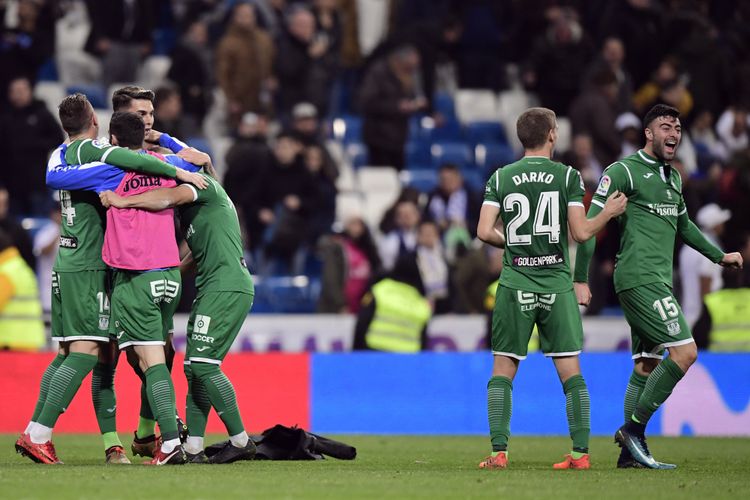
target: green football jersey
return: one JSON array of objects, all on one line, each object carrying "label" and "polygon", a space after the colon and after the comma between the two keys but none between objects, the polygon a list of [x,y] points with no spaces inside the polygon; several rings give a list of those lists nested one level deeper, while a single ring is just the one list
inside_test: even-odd
[{"label": "green football jersey", "polygon": [[687,212],[682,194],[682,181],[679,173],[668,164],[660,161],[639,150],[634,154],[612,164],[604,171],[591,203],[603,208],[607,196],[617,190],[629,197],[625,213],[618,218],[621,232],[619,250],[616,257],[614,284],[617,292],[652,283],[663,283],[672,288],[673,256],[679,217]]},{"label": "green football jersey", "polygon": [[505,287],[538,293],[561,293],[573,289],[568,250],[568,206],[583,206],[584,188],[580,173],[570,167],[543,157],[525,157],[496,171],[486,183],[484,203],[499,207],[504,228],[506,243],[503,267],[499,281]]},{"label": "green football jersey", "polygon": [[[60,190],[60,198],[62,219],[61,226],[60,246],[53,268],[55,272],[72,272],[88,270],[103,270],[107,267],[102,258],[102,250],[106,220],[106,209],[102,206],[97,193],[86,191],[68,191]],[[88,139],[73,141],[66,149],[65,160],[68,165],[79,165],[103,160],[115,147],[104,141],[100,142]]]},{"label": "green football jersey", "polygon": [[240,227],[235,207],[223,188],[215,179],[206,175],[209,186],[203,190],[197,190],[197,201],[179,207],[181,223],[186,232],[186,239],[197,265],[196,287],[200,293],[206,292],[227,291],[254,293],[253,283],[244,261]]}]

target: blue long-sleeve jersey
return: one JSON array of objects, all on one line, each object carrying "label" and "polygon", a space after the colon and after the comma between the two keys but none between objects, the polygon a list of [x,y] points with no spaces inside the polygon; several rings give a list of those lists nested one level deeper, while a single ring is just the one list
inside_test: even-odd
[{"label": "blue long-sleeve jersey", "polygon": [[[62,144],[52,154],[48,163],[46,178],[46,185],[53,189],[94,191],[98,193],[108,190],[116,190],[127,172],[116,166],[101,162],[94,162],[78,165],[70,165],[65,162],[65,155],[68,145]],[[201,167],[188,162],[174,154],[163,155],[166,162],[176,167],[193,172],[199,171]],[[176,153],[185,148],[186,144],[166,134],[162,134],[159,141],[160,145]]]}]

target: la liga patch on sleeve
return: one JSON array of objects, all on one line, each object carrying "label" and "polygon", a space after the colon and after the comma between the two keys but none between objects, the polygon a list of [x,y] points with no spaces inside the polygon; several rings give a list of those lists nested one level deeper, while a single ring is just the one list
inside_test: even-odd
[{"label": "la liga patch on sleeve", "polygon": [[597,195],[606,196],[608,192],[611,183],[611,179],[608,175],[604,175],[600,180],[596,193]]}]

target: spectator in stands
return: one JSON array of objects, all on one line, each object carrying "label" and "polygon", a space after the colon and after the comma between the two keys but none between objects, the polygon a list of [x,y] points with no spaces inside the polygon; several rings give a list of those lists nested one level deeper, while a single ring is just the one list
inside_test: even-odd
[{"label": "spectator in stands", "polygon": [[632,112],[626,112],[617,117],[615,123],[615,127],[620,135],[622,143],[619,158],[625,157],[635,153],[642,145],[641,137],[642,131],[642,124],[640,119]]},{"label": "spectator in stands", "polygon": [[443,314],[451,312],[451,305],[449,295],[449,270],[441,238],[440,229],[434,221],[424,220],[419,224],[417,236],[416,258],[425,291],[425,296],[430,303],[435,314]]},{"label": "spectator in stands", "polygon": [[383,234],[386,234],[396,229],[396,213],[398,205],[403,201],[407,201],[413,203],[418,207],[422,207],[422,202],[423,194],[417,189],[413,187],[407,186],[402,188],[397,199],[384,213],[378,226],[379,231]]},{"label": "spectator in stands", "polygon": [[[32,0],[18,0],[17,5],[15,24],[6,24],[5,21],[11,20],[12,15],[6,15],[5,8],[0,8],[2,27],[0,31],[0,67],[4,69],[0,73],[0,89],[5,89],[10,81],[18,77],[25,77],[35,82],[39,68],[54,54],[55,37],[54,18],[54,7],[53,2],[43,2]],[[0,100],[0,111],[4,110],[6,102],[4,95]]]},{"label": "spectator in stands", "polygon": [[575,99],[570,109],[570,118],[573,135],[584,134],[588,135],[592,138],[594,155],[601,165],[608,165],[617,160],[621,150],[621,143],[620,136],[616,128],[618,84],[615,76],[610,69],[605,69],[593,77],[591,81],[593,86],[592,91],[584,91]]},{"label": "spectator in stands", "polygon": [[246,113],[242,118],[237,130],[237,139],[227,152],[226,159],[226,173],[224,179],[224,187],[237,208],[238,214],[245,229],[248,249],[253,251],[259,248],[264,226],[257,216],[258,205],[260,196],[264,188],[262,182],[271,166],[273,161],[273,152],[268,143],[267,130],[268,126],[267,119],[264,115]]},{"label": "spectator in stands", "polygon": [[8,349],[14,350],[33,351],[41,350],[46,343],[41,305],[39,301],[39,293],[37,281],[33,271],[21,256],[12,239],[8,233],[0,228],[0,351]]},{"label": "spectator in stands", "polygon": [[33,240],[33,251],[37,261],[36,272],[39,284],[42,308],[45,313],[49,314],[51,310],[51,293],[53,265],[57,255],[59,245],[61,217],[60,207],[59,203],[53,202],[50,198],[50,203],[48,207],[48,212],[49,216],[48,220],[36,233]]},{"label": "spectator in stands", "polygon": [[0,229],[6,233],[13,243],[13,246],[17,248],[23,258],[31,269],[35,269],[36,265],[36,260],[33,251],[31,240],[27,231],[10,215],[9,210],[11,200],[9,191],[0,183]]},{"label": "spectator in stands", "polygon": [[618,38],[623,41],[625,48],[625,64],[633,78],[633,82],[635,89],[644,83],[649,75],[656,67],[663,55],[664,39],[664,18],[661,8],[655,0],[618,0],[604,3],[603,7],[604,11],[599,26],[599,36],[603,38],[609,36]]},{"label": "spectator in stands", "polygon": [[596,186],[603,170],[603,166],[593,154],[593,143],[590,135],[582,133],[574,136],[571,142],[571,149],[563,155],[562,159],[564,163],[571,166],[580,172],[583,180],[586,185],[591,188]]},{"label": "spectator in stands", "polygon": [[429,195],[426,207],[426,217],[436,223],[441,233],[444,234],[452,229],[462,229],[470,235],[469,239],[475,237],[476,226],[481,203],[481,198],[474,193],[466,186],[460,170],[456,165],[446,164],[441,166],[438,172],[438,185]]},{"label": "spectator in stands", "polygon": [[304,148],[303,154],[305,167],[311,176],[318,192],[318,204],[316,210],[310,214],[308,221],[308,241],[311,246],[315,245],[319,237],[330,231],[336,216],[336,197],[337,191],[335,183],[335,177],[326,168],[326,153],[320,145],[309,145]]},{"label": "spectator in stands", "polygon": [[[727,288],[750,288],[750,266],[744,266],[741,271],[731,270],[726,270],[723,277]],[[750,261],[750,232],[747,232],[743,234],[739,240],[741,243],[740,250],[744,261]]]},{"label": "spectator in stands", "polygon": [[750,135],[748,131],[750,127],[750,116],[746,109],[737,106],[726,109],[719,118],[716,124],[716,131],[718,135],[729,155],[738,151],[747,149],[750,144]]},{"label": "spectator in stands", "polygon": [[200,126],[212,102],[213,66],[213,55],[208,42],[208,28],[206,22],[200,19],[195,19],[189,24],[185,33],[172,51],[171,56],[172,63],[166,77],[177,84],[182,100],[184,113],[192,118]]},{"label": "spectator in stands", "polygon": [[267,113],[271,110],[271,92],[275,85],[272,75],[274,48],[272,39],[265,31],[257,26],[255,12],[253,5],[243,2],[234,7],[230,24],[216,51],[216,79],[227,99],[231,123],[235,125],[246,112]]},{"label": "spectator in stands", "polygon": [[632,78],[627,70],[624,66],[625,54],[624,46],[621,40],[612,36],[604,40],[600,53],[595,60],[588,68],[584,76],[584,81],[586,86],[591,86],[593,78],[603,70],[608,69],[614,74],[617,80],[618,88],[617,101],[617,109],[618,113],[624,113],[630,110],[632,106],[633,88]]},{"label": "spectator in stands", "polygon": [[677,108],[680,112],[683,119],[688,116],[693,107],[693,99],[686,85],[688,79],[687,75],[681,73],[678,60],[674,57],[667,57],[660,63],[651,80],[640,87],[633,97],[633,104],[637,112],[642,114],[658,102],[662,102]]},{"label": "spectator in stands", "polygon": [[395,210],[395,228],[383,236],[379,245],[379,251],[383,267],[387,271],[392,270],[398,258],[407,255],[414,253],[417,243],[417,231],[420,221],[420,215],[418,207],[413,201],[399,201]]},{"label": "spectator in stands", "polygon": [[699,166],[702,171],[708,170],[707,167],[716,160],[726,161],[728,153],[724,143],[720,141],[713,127],[713,116],[711,112],[707,110],[696,112],[690,131],[690,135],[693,141],[698,157]]},{"label": "spectator in stands", "polygon": [[[722,268],[707,259],[697,251],[687,245],[683,245],[679,255],[679,270],[682,289],[682,296],[680,302],[686,320],[692,331],[698,321],[704,308],[703,299],[708,293],[719,290],[723,287]],[[720,245],[720,239],[724,231],[725,224],[731,217],[731,211],[721,209],[718,205],[711,203],[701,208],[697,213],[696,221],[707,238],[716,245]]]},{"label": "spectator in stands", "polygon": [[555,18],[545,34],[534,41],[534,46],[523,77],[525,85],[538,93],[542,106],[550,108],[560,115],[566,115],[573,100],[581,89],[581,78],[593,54],[593,46],[578,20],[575,12],[567,8],[563,14]]},{"label": "spectator in stands", "polygon": [[393,167],[400,171],[404,166],[404,150],[408,135],[408,120],[411,115],[424,109],[427,103],[420,89],[418,78],[419,56],[415,48],[411,46],[401,46],[381,60],[373,62],[362,81],[359,98],[361,110],[363,114],[363,139],[368,148],[369,160],[372,165]]},{"label": "spectator in stands", "polygon": [[102,59],[102,78],[105,86],[118,82],[135,82],[141,60],[152,51],[151,41],[152,33],[155,27],[155,8],[153,0],[113,0],[105,2],[97,0],[86,0],[91,28],[85,50]]},{"label": "spectator in stands", "polygon": [[389,275],[373,285],[363,297],[355,326],[353,350],[371,350],[406,353],[415,353],[427,348],[426,328],[431,316],[431,311],[429,303],[424,296],[424,289],[414,254],[399,258]]},{"label": "spectator in stands", "polygon": [[321,281],[321,293],[318,304],[318,313],[358,313],[363,295],[368,285],[380,269],[380,261],[373,237],[363,219],[356,217],[350,217],[345,221],[342,233],[322,238],[318,247],[320,257],[323,263]]},{"label": "spectator in stands", "polygon": [[154,101],[154,123],[153,128],[161,132],[166,133],[173,137],[185,138],[185,140],[202,135],[202,131],[199,125],[190,116],[183,113],[181,96],[176,88],[164,86],[156,89]]},{"label": "spectator in stands", "polygon": [[303,146],[293,134],[283,133],[277,137],[273,150],[274,154],[269,168],[260,183],[259,206],[256,216],[265,228],[263,237],[264,249],[263,256],[266,262],[264,269],[267,274],[274,266],[281,265],[291,269],[292,260],[309,237],[309,220],[319,205],[319,190],[314,178],[305,167],[302,158]]},{"label": "spectator in stands", "polygon": [[319,35],[316,31],[316,21],[312,12],[302,5],[293,5],[287,15],[286,31],[278,43],[278,51],[274,66],[279,85],[279,110],[282,116],[288,118],[295,104],[302,102],[311,102],[322,115],[327,114],[330,99],[331,87],[335,76],[338,63],[338,54],[331,53],[331,41],[323,32]]},{"label": "spectator in stands", "polygon": [[323,170],[326,176],[334,180],[338,177],[338,167],[325,145],[324,135],[321,128],[316,107],[312,103],[302,102],[295,105],[292,110],[291,130],[296,134],[306,147],[313,146],[317,146],[323,155]]},{"label": "spectator in stands", "polygon": [[13,194],[12,212],[18,214],[40,214],[40,207],[49,196],[45,181],[46,166],[49,152],[64,140],[62,130],[55,119],[42,101],[34,99],[30,81],[25,77],[20,77],[11,81],[7,92],[10,108],[0,116],[0,136],[4,141],[4,160],[0,170],[0,183],[4,183]]}]

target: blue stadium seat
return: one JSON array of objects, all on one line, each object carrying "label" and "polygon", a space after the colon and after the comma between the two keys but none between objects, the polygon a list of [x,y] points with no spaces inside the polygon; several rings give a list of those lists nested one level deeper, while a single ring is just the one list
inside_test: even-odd
[{"label": "blue stadium seat", "polygon": [[501,144],[480,144],[475,147],[476,154],[477,168],[486,173],[491,172],[498,168],[513,162],[516,160],[516,156],[511,147]]},{"label": "blue stadium seat", "polygon": [[49,58],[42,64],[37,72],[37,81],[58,81],[59,77],[56,65],[54,58]]},{"label": "blue stadium seat", "polygon": [[499,144],[508,145],[507,137],[503,125],[498,122],[475,122],[466,124],[465,129],[466,140],[473,145],[480,144]]},{"label": "blue stadium seat", "polygon": [[331,132],[332,138],[345,144],[362,141],[362,119],[360,116],[352,115],[342,115],[333,118],[331,121]]},{"label": "blue stadium seat", "polygon": [[442,115],[447,120],[451,120],[455,121],[457,120],[453,96],[448,93],[442,92],[435,92],[433,99],[433,109]]},{"label": "blue stadium seat", "polygon": [[79,84],[67,88],[67,94],[81,93],[87,96],[88,99],[94,108],[101,109],[108,109],[110,108],[104,87],[96,84]]},{"label": "blue stadium seat", "polygon": [[321,284],[319,279],[309,279],[305,276],[296,276],[292,277],[271,277],[263,279],[256,279],[255,288],[255,296],[252,313],[311,313],[315,312]]},{"label": "blue stadium seat", "polygon": [[434,189],[437,185],[437,172],[435,169],[428,166],[427,168],[417,168],[411,167],[407,170],[401,172],[402,183],[406,186],[412,187],[424,193],[428,193]]},{"label": "blue stadium seat", "polygon": [[430,150],[431,142],[423,140],[410,140],[406,145],[405,149],[406,165],[423,165],[431,163],[431,155]]},{"label": "blue stadium seat", "polygon": [[432,145],[431,149],[432,163],[436,169],[441,165],[446,163],[453,164],[461,168],[469,167],[473,162],[473,156],[471,148],[466,143],[460,142],[440,142]]},{"label": "blue stadium seat", "polygon": [[439,141],[444,142],[458,142],[463,140],[463,132],[459,122],[454,118],[445,121],[441,126],[433,128],[430,136],[433,142]]},{"label": "blue stadium seat", "polygon": [[478,192],[482,192],[485,184],[487,180],[484,175],[484,172],[473,168],[468,169],[463,169],[461,172],[464,178],[465,184],[469,189],[471,191]]},{"label": "blue stadium seat", "polygon": [[209,141],[202,137],[192,137],[184,139],[185,143],[192,147],[209,155],[209,156],[213,156],[211,147]]}]

